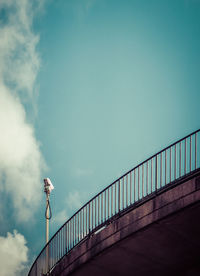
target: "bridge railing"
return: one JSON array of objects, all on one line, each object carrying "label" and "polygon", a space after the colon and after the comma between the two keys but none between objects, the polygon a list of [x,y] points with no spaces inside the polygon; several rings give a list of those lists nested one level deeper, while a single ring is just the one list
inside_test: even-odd
[{"label": "bridge railing", "polygon": [[187,175],[200,167],[200,130],[198,130],[167,147],[138,165],[119,178],[94,197],[75,213],[55,234],[41,252],[30,269],[29,276],[37,275],[47,275],[55,266],[57,262],[73,248],[91,234],[99,231],[117,215],[134,205],[146,197],[178,179]]}]

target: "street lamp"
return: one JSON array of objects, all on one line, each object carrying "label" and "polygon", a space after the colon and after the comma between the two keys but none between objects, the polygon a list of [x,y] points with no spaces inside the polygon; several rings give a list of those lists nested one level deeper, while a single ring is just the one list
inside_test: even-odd
[{"label": "street lamp", "polygon": [[49,178],[45,178],[44,181],[44,191],[46,194],[46,209],[45,213],[46,223],[46,272],[48,272],[49,268],[49,246],[47,245],[49,240],[49,220],[51,219],[52,215],[50,204],[50,194],[54,187],[50,179]]}]

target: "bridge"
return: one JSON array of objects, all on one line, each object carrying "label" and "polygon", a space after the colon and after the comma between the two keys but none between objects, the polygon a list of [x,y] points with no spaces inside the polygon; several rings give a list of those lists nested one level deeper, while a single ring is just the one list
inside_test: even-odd
[{"label": "bridge", "polygon": [[200,245],[200,225],[199,221],[200,201],[200,130],[197,130],[152,156],[132,169],[112,183],[83,206],[58,230],[36,259],[29,272],[29,276],[50,275],[54,276],[61,275],[71,275],[75,276],[84,275],[133,275],[137,276],[150,275],[200,275],[200,255],[199,251]]}]

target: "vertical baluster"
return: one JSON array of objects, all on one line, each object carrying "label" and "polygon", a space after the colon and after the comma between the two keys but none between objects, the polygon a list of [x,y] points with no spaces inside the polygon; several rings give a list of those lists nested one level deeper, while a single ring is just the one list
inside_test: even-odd
[{"label": "vertical baluster", "polygon": [[153,157],[151,160],[151,192],[152,194],[153,186]]},{"label": "vertical baluster", "polygon": [[123,184],[122,189],[123,187],[122,194],[122,211],[124,208],[124,176],[122,180],[122,186]]},{"label": "vertical baluster", "polygon": [[79,237],[79,243],[82,237],[82,210],[80,210],[79,215],[79,235],[78,233]]},{"label": "vertical baluster", "polygon": [[56,263],[58,259],[58,233],[56,236]]},{"label": "vertical baluster", "polygon": [[66,253],[66,223],[63,228],[63,255],[67,254]]},{"label": "vertical baluster", "polygon": [[74,247],[76,244],[76,214],[74,217]]},{"label": "vertical baluster", "polygon": [[175,145],[175,164],[174,168],[175,168],[174,176],[174,180],[176,180],[176,143]]},{"label": "vertical baluster", "polygon": [[55,266],[54,265],[54,260],[53,253],[54,247],[53,249],[54,243],[54,239],[52,239],[51,244],[51,249],[50,262],[51,267]]},{"label": "vertical baluster", "polygon": [[82,237],[82,210],[80,210],[80,215],[79,219],[80,217],[79,224],[80,230],[79,233],[79,237],[81,238],[79,238],[81,241]]},{"label": "vertical baluster", "polygon": [[100,217],[99,213],[100,215],[100,195],[98,195],[98,218],[97,225],[99,225],[101,220]]},{"label": "vertical baluster", "polygon": [[186,155],[187,151],[186,142],[187,139],[185,139],[185,175],[186,173]]},{"label": "vertical baluster", "polygon": [[64,228],[62,226],[61,231],[61,259],[63,255],[63,230]]},{"label": "vertical baluster", "polygon": [[138,169],[138,201],[140,198],[140,175],[139,166]]},{"label": "vertical baluster", "polygon": [[87,204],[84,209],[85,221],[85,223],[84,236],[88,235],[87,234]]},{"label": "vertical baluster", "polygon": [[142,199],[144,196],[144,164],[142,164]]},{"label": "vertical baluster", "polygon": [[69,250],[69,221],[67,224],[67,253]]},{"label": "vertical baluster", "polygon": [[68,252],[70,249],[70,220],[68,223]]},{"label": "vertical baluster", "polygon": [[180,160],[179,171],[179,177],[181,177],[181,141],[180,144],[180,150],[179,148],[180,152],[180,158],[179,156]]},{"label": "vertical baluster", "polygon": [[128,205],[128,175],[126,175],[126,208]]},{"label": "vertical baluster", "polygon": [[110,194],[109,189],[111,188],[108,188],[108,218],[109,220],[110,210],[109,206],[110,202],[109,198]]},{"label": "vertical baluster", "polygon": [[192,148],[191,150],[192,142],[192,136],[190,136],[190,171],[191,173],[191,169],[192,155]]},{"label": "vertical baluster", "polygon": [[165,149],[165,186],[167,182],[167,153]]},{"label": "vertical baluster", "polygon": [[132,204],[132,170],[130,173],[130,204]]},{"label": "vertical baluster", "polygon": [[61,251],[60,249],[61,253],[61,256],[60,257],[64,256],[63,255],[63,226],[61,229],[61,236],[60,234],[61,238],[61,245],[60,243],[61,247]]},{"label": "vertical baluster", "polygon": [[[66,246],[65,244],[66,248],[66,255],[68,251],[68,235],[67,226],[67,222],[66,224]],[[52,242],[54,240],[53,238]],[[52,256],[52,258],[53,258],[53,257]]]},{"label": "vertical baluster", "polygon": [[119,179],[118,186],[118,209],[120,212],[120,181]]},{"label": "vertical baluster", "polygon": [[62,227],[60,230],[60,259],[62,256]]},{"label": "vertical baluster", "polygon": [[84,236],[85,230],[85,223],[84,219],[85,221],[84,212],[84,207],[83,210],[83,239],[85,235]]},{"label": "vertical baluster", "polygon": [[54,266],[55,262],[55,237],[52,241],[52,263]]},{"label": "vertical baluster", "polygon": [[63,254],[63,226],[60,231],[61,232],[60,235],[60,248],[61,246],[60,251],[60,258],[62,258]]},{"label": "vertical baluster", "polygon": [[68,228],[69,227],[68,231],[69,229],[68,237],[69,235],[69,252],[71,248],[71,220],[68,222],[69,224]]},{"label": "vertical baluster", "polygon": [[157,192],[157,156],[156,154],[155,161],[155,189]]},{"label": "vertical baluster", "polygon": [[113,184],[111,187],[111,216],[113,216]]},{"label": "vertical baluster", "polygon": [[76,221],[76,214],[74,217],[74,247],[76,244],[76,226],[77,228]]},{"label": "vertical baluster", "polygon": [[63,241],[63,255],[67,254],[66,253],[66,239],[67,241],[66,232],[66,222],[63,229],[64,240]]},{"label": "vertical baluster", "polygon": [[104,218],[105,216],[104,221],[106,221],[106,211],[107,207],[106,202],[106,189],[104,193],[105,199],[104,197],[105,201],[104,212]]},{"label": "vertical baluster", "polygon": [[94,208],[93,204],[94,206],[94,200],[92,200],[92,219],[91,232],[93,229],[93,224],[94,220],[93,222],[94,218],[94,213],[93,206]]},{"label": "vertical baluster", "polygon": [[81,240],[82,226],[82,217],[81,213],[82,215],[82,210],[80,210],[79,219],[79,242]]},{"label": "vertical baluster", "polygon": [[162,187],[162,153],[161,151],[160,158],[160,187]]},{"label": "vertical baluster", "polygon": [[73,220],[73,216],[71,220],[72,226],[72,230],[71,228],[72,236],[72,244],[71,242],[73,248],[74,238],[74,233],[73,228],[74,230]]},{"label": "vertical baluster", "polygon": [[67,237],[68,241],[67,242],[68,245],[67,252],[71,251],[70,250],[70,221],[68,221],[67,226]]},{"label": "vertical baluster", "polygon": [[64,225],[62,228],[62,242],[61,240],[62,244],[62,252],[61,257],[63,257],[64,253]]},{"label": "vertical baluster", "polygon": [[59,230],[58,235],[58,259],[60,259],[60,250],[61,252],[60,248],[61,250],[60,245],[60,235],[61,237],[60,232]]},{"label": "vertical baluster", "polygon": [[171,182],[171,146],[170,148],[170,184]]},{"label": "vertical baluster", "polygon": [[91,224],[91,202],[89,202],[88,209],[88,231],[90,234]]},{"label": "vertical baluster", "polygon": [[101,221],[103,224],[103,192],[101,195]]},{"label": "vertical baluster", "polygon": [[74,217],[72,217],[72,246],[74,246]]},{"label": "vertical baluster", "polygon": [[59,246],[58,233],[56,235],[56,263],[58,261],[59,257],[58,252],[59,254]]},{"label": "vertical baluster", "polygon": [[57,234],[57,260],[59,260],[59,231]]},{"label": "vertical baluster", "polygon": [[66,243],[66,230],[65,232],[66,228],[66,223],[63,228],[63,257],[66,253],[66,245],[65,247]]},{"label": "vertical baluster", "polygon": [[80,240],[80,211],[78,214],[78,235],[77,233],[78,237],[78,243]]},{"label": "vertical baluster", "polygon": [[149,192],[148,185],[148,160],[146,163],[146,194],[147,196]]},{"label": "vertical baluster", "polygon": [[71,219],[69,222],[69,252],[71,248]]},{"label": "vertical baluster", "polygon": [[81,239],[81,211],[80,209],[79,218],[79,243]]},{"label": "vertical baluster", "polygon": [[136,200],[136,169],[134,169],[134,203]]},{"label": "vertical baluster", "polygon": [[96,229],[96,224],[97,212],[96,207],[97,209],[97,198],[95,196],[95,227]]},{"label": "vertical baluster", "polygon": [[58,233],[58,261],[60,258],[60,238],[61,234],[60,236],[60,230]]},{"label": "vertical baluster", "polygon": [[195,133],[195,169],[197,169],[197,133]]},{"label": "vertical baluster", "polygon": [[76,242],[76,216],[74,216],[73,219],[73,231],[74,237],[74,241],[73,245],[75,246]]},{"label": "vertical baluster", "polygon": [[117,183],[115,181],[115,215],[117,212],[117,207],[116,209],[117,201]]},{"label": "vertical baluster", "polygon": [[57,250],[56,254],[57,252],[56,256],[58,261],[59,257],[59,233],[57,233],[56,238],[57,242],[56,246],[57,246],[56,252]]}]

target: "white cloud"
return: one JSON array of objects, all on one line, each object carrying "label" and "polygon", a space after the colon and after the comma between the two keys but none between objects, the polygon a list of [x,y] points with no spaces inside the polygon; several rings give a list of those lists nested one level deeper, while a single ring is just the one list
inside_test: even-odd
[{"label": "white cloud", "polygon": [[25,275],[26,266],[25,265],[28,259],[28,249],[26,245],[26,241],[23,235],[22,235],[15,230],[14,230],[13,234],[8,232],[6,237],[4,237],[0,236],[0,271],[1,276],[12,276]]},{"label": "white cloud", "polygon": [[40,62],[36,48],[39,39],[38,35],[35,35],[32,30],[32,22],[37,1],[23,0],[0,0],[0,10],[4,10],[4,17],[1,17],[0,28],[0,134],[0,184],[1,194],[5,193],[11,196],[15,214],[18,221],[26,221],[31,213],[35,210],[40,200],[42,192],[41,185],[41,175],[45,165],[42,155],[40,151],[39,143],[35,137],[34,128],[27,120],[27,115],[23,103],[25,101],[32,103],[35,93],[35,81],[40,66]]},{"label": "white cloud", "polygon": [[52,219],[52,224],[55,224],[60,227],[61,225],[65,223],[68,219],[69,217],[66,210],[65,209],[61,211],[60,211],[57,213],[55,215]]},{"label": "white cloud", "polygon": [[65,200],[64,209],[60,211],[59,211],[53,216],[52,220],[52,224],[56,224],[56,226],[60,226],[59,227],[68,220],[70,216],[82,206],[82,203],[80,194],[78,191],[74,191],[69,193]]},{"label": "white cloud", "polygon": [[68,209],[75,211],[79,209],[82,205],[82,202],[80,193],[77,191],[72,191],[74,192],[70,192],[66,198],[65,202],[66,202]]},{"label": "white cloud", "polygon": [[21,92],[22,90],[26,91],[30,96],[33,92],[34,84],[40,64],[40,61],[36,50],[36,46],[38,42],[39,37],[33,33],[31,29],[32,25],[33,13],[32,7],[31,5],[32,1],[24,0],[15,0],[9,1],[5,0],[1,0],[0,5],[0,9],[4,9],[6,12],[4,21],[5,22],[0,29],[0,61],[1,59],[0,68],[0,81],[12,84],[12,90],[19,91]]}]

